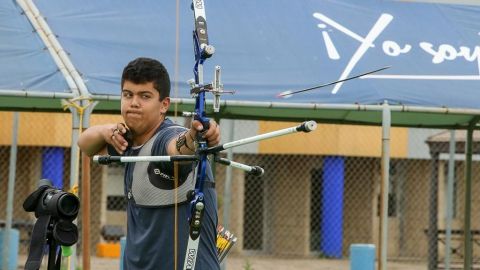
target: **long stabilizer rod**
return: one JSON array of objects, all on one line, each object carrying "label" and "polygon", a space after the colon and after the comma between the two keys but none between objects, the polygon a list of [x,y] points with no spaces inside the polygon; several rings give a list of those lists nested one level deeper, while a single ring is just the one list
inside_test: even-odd
[{"label": "long stabilizer rod", "polygon": [[259,141],[276,137],[294,133],[299,132],[310,132],[316,129],[317,125],[315,121],[307,121],[297,126],[283,129],[263,134],[246,138],[231,142],[225,143],[225,144],[209,148],[206,151],[209,153],[216,153],[230,148],[239,146]]}]

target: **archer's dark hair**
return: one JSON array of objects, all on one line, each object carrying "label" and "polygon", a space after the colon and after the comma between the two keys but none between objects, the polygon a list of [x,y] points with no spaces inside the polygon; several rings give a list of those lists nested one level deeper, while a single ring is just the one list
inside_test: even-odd
[{"label": "archer's dark hair", "polygon": [[152,82],[155,89],[159,92],[160,100],[162,100],[170,95],[170,80],[169,75],[165,67],[159,61],[150,58],[140,57],[128,63],[124,69],[122,75],[121,84],[122,90],[125,81],[129,81],[137,84],[141,84],[145,83]]}]

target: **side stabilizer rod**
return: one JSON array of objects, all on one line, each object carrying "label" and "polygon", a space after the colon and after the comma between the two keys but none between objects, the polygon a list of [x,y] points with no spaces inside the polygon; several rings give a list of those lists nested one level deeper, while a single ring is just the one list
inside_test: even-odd
[{"label": "side stabilizer rod", "polygon": [[255,176],[261,177],[264,173],[264,169],[258,166],[251,166],[237,162],[224,158],[223,158],[216,156],[214,160],[216,162],[225,165],[229,166],[246,171],[249,174]]}]

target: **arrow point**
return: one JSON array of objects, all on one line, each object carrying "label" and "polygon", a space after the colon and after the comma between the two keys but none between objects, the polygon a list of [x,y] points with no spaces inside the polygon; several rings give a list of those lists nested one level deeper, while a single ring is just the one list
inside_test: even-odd
[{"label": "arrow point", "polygon": [[277,93],[277,98],[290,98],[292,95],[292,91],[286,91],[282,92],[278,94]]}]

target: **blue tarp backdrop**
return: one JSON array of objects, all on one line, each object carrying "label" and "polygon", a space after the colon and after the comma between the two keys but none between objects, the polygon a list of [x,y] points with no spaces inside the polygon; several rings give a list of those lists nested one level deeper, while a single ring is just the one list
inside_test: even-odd
[{"label": "blue tarp backdrop", "polygon": [[[480,6],[414,3],[393,1],[315,0],[292,1],[288,0],[236,1],[205,0],[206,12],[210,43],[216,47],[216,54],[205,64],[205,82],[212,81],[214,64],[222,66],[222,78],[226,88],[238,91],[229,100],[376,104],[387,100],[392,104],[398,104],[480,109]],[[119,79],[123,66],[130,60],[139,56],[155,57],[165,63],[174,81],[176,10],[175,1],[145,0],[141,1],[111,0],[36,0],[35,3],[84,79],[90,93],[119,95]],[[18,89],[69,92],[67,85],[41,41],[24,15],[14,1],[2,0],[0,4],[0,89]],[[191,1],[181,0],[179,12],[180,40],[179,49],[180,55],[178,80],[180,88],[178,97],[188,97],[189,90],[186,81],[192,77],[193,57],[192,41],[193,13],[190,8]],[[391,68],[371,76],[306,93],[298,94],[287,100],[278,100],[276,96],[279,92],[304,88],[366,72],[385,66]]]}]

